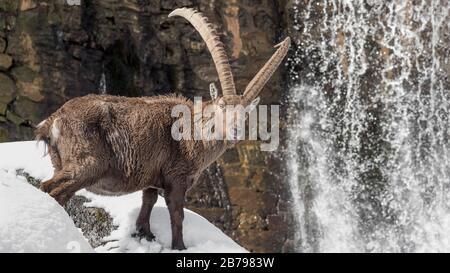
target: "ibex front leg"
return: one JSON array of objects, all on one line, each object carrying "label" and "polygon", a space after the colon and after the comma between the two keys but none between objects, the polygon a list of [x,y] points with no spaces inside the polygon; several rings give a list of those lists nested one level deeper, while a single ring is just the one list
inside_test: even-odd
[{"label": "ibex front leg", "polygon": [[178,181],[175,182],[165,189],[165,200],[169,211],[171,223],[172,237],[172,249],[181,250],[186,249],[183,239],[183,234],[182,225],[184,218],[184,210],[183,212],[185,194],[186,190],[183,183],[177,183]]},{"label": "ibex front leg", "polygon": [[157,200],[158,196],[157,189],[150,188],[143,190],[142,205],[138,218],[136,222],[136,232],[131,235],[134,237],[145,238],[149,241],[153,241],[155,237],[151,231],[150,226],[150,218],[153,207]]}]

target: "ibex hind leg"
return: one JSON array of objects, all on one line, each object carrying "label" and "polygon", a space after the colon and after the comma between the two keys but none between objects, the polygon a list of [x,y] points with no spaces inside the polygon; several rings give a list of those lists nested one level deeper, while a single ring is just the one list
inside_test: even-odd
[{"label": "ibex hind leg", "polygon": [[48,193],[58,186],[62,178],[63,180],[64,178],[64,174],[60,172],[62,168],[60,155],[59,154],[57,148],[50,145],[48,145],[48,150],[54,170],[54,174],[52,178],[48,180],[41,183],[40,187],[44,192]]},{"label": "ibex hind leg", "polygon": [[150,224],[150,218],[153,207],[156,202],[158,197],[158,193],[157,189],[152,188],[148,188],[143,191],[142,204],[139,215],[136,222],[136,232],[132,234],[132,237],[145,238],[146,240],[151,241],[155,239],[155,237],[151,231]]},{"label": "ibex hind leg", "polygon": [[65,172],[60,171],[56,171],[51,179],[48,180],[41,183],[40,188],[43,191],[47,193],[49,193],[54,189],[59,186],[62,182],[68,179],[68,178]]},{"label": "ibex hind leg", "polygon": [[49,145],[48,146],[48,150],[51,160],[53,166],[55,171],[56,172],[60,171],[62,168],[61,158],[59,153],[56,147]]},{"label": "ibex hind leg", "polygon": [[56,199],[62,206],[79,190],[89,186],[96,182],[96,178],[98,177],[106,171],[102,166],[102,164],[100,164],[95,161],[90,161],[89,164],[71,164],[66,167],[64,166],[62,170],[57,173],[57,175],[63,177],[58,181],[53,182],[58,185],[50,191],[50,195]]},{"label": "ibex hind leg", "polygon": [[183,185],[185,181],[169,180],[171,184],[166,186],[164,195],[167,206],[169,210],[170,218],[171,222],[172,238],[172,249],[178,250],[182,250],[186,249],[183,238],[183,231],[184,209],[184,204],[186,189]]}]

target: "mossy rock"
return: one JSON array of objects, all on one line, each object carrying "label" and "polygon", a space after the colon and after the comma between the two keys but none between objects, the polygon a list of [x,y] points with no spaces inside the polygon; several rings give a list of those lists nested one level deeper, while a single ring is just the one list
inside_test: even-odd
[{"label": "mossy rock", "polygon": [[13,105],[13,109],[15,113],[24,119],[29,121],[33,124],[38,124],[42,119],[42,105],[30,100],[25,97],[19,96],[15,101]]},{"label": "mossy rock", "polygon": [[[0,12],[0,33],[4,31],[6,28],[6,18],[3,16],[5,15]],[[3,34],[2,37],[4,37]]]},{"label": "mossy rock", "polygon": [[8,15],[7,17],[6,15],[5,22],[5,28],[6,30],[10,30],[14,28],[16,25],[17,19],[16,21],[17,17],[14,15]]},{"label": "mossy rock", "polygon": [[13,100],[15,91],[15,85],[12,79],[10,78],[6,75],[2,73],[0,73],[0,103],[7,104],[11,102]]},{"label": "mossy rock", "polygon": [[16,114],[8,110],[6,112],[6,118],[10,121],[16,125],[20,125],[24,123],[25,123],[25,119],[24,119]]},{"label": "mossy rock", "polygon": [[18,10],[19,2],[21,0],[3,0],[1,1],[0,2],[0,11],[6,12],[9,13],[14,13]]},{"label": "mossy rock", "polygon": [[[39,10],[35,9],[37,10],[31,10],[27,12],[21,12],[16,18],[16,25],[15,25],[18,29],[23,30],[29,33],[35,33],[38,29],[48,25],[49,21],[49,17],[53,13],[46,15],[48,16],[40,16]],[[58,22],[54,22],[56,23],[60,23],[60,21]],[[46,30],[49,31],[51,30]]]},{"label": "mossy rock", "polygon": [[[0,52],[4,52],[6,49],[6,41],[2,38],[0,38]],[[0,19],[0,30],[2,29],[1,26],[1,21],[3,21],[3,19]]]},{"label": "mossy rock", "polygon": [[34,71],[27,67],[17,67],[10,72],[16,81],[17,90],[20,95],[29,99],[33,101],[38,102],[43,101],[44,97],[42,93],[43,85],[43,80],[38,73]]},{"label": "mossy rock", "polygon": [[0,142],[5,142],[9,140],[9,135],[7,130],[3,128],[0,128]]},{"label": "mossy rock", "polygon": [[0,115],[4,115],[2,116],[6,115],[7,105],[8,104],[0,102]]},{"label": "mossy rock", "polygon": [[13,61],[12,57],[6,54],[4,54],[0,53],[0,71],[6,71],[12,66],[13,62]]},{"label": "mossy rock", "polygon": [[12,56],[15,62],[29,67],[36,71],[40,69],[39,65],[40,63],[38,49],[40,47],[35,44],[41,43],[48,44],[49,49],[55,47],[53,40],[48,41],[47,37],[52,37],[54,34],[52,28],[48,24],[46,20],[46,16],[41,16],[37,9],[35,10],[31,10],[27,12],[22,12],[18,17],[14,17],[14,22],[7,22],[8,28],[14,28],[14,35],[8,35],[8,43],[6,53]]},{"label": "mossy rock", "polygon": [[222,158],[225,163],[239,163],[240,161],[239,154],[236,148],[235,148],[227,150],[223,155]]},{"label": "mossy rock", "polygon": [[16,81],[20,81],[28,83],[34,82],[33,81],[39,74],[36,72],[27,67],[23,66],[19,67],[17,67],[13,69],[12,68],[11,75],[12,75]]},{"label": "mossy rock", "polygon": [[7,122],[7,120],[5,116],[0,115],[0,123],[5,122]]}]

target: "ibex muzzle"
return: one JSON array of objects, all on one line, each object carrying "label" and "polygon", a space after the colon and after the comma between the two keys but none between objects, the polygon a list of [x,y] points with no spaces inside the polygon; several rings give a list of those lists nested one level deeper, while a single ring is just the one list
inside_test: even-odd
[{"label": "ibex muzzle", "polygon": [[[163,189],[171,220],[173,249],[185,249],[182,232],[183,212],[185,194],[205,169],[235,143],[227,141],[174,140],[171,135],[171,127],[175,120],[171,115],[171,109],[178,105],[184,105],[194,111],[193,102],[183,97],[175,96],[165,96],[134,98],[100,95],[90,95],[70,100],[36,128],[36,139],[46,141],[55,171],[54,176],[49,180],[42,183],[41,189],[53,196],[60,204],[64,204],[79,190],[84,188],[95,193],[107,195],[119,195],[143,190],[143,201],[140,213],[136,223],[136,235],[152,241],[154,237],[150,229],[149,217],[157,198],[157,189]],[[202,14],[192,9],[182,8],[172,12],[169,16],[181,16],[187,19],[197,30],[206,43],[212,55],[219,76],[223,96],[219,97],[217,89],[211,88],[211,100],[204,105],[214,105],[219,112],[224,110],[227,105],[247,105],[257,102],[256,97],[285,57],[290,45],[289,37],[279,45],[276,52],[249,84],[242,95],[237,95],[231,70],[224,48],[213,27]]]}]

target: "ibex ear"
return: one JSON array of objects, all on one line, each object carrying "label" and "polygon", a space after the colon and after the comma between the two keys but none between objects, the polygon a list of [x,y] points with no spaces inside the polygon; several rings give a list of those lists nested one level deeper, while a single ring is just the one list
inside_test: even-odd
[{"label": "ibex ear", "polygon": [[210,86],[210,93],[212,100],[213,100],[217,99],[218,95],[218,91],[214,83],[211,83]]},{"label": "ibex ear", "polygon": [[260,97],[258,97],[252,101],[249,106],[250,107],[250,111],[253,111],[258,105],[260,101]]}]

